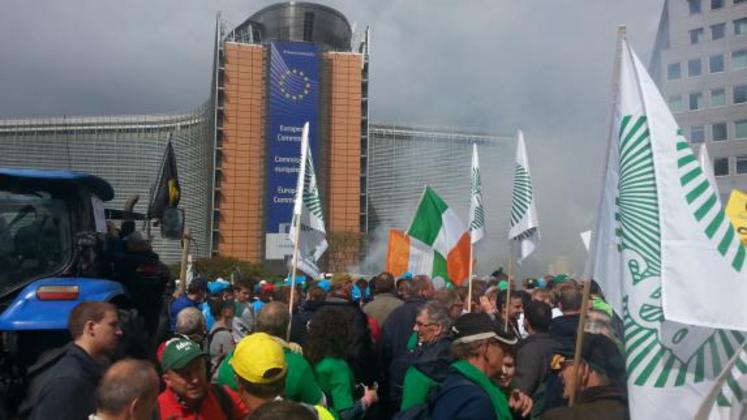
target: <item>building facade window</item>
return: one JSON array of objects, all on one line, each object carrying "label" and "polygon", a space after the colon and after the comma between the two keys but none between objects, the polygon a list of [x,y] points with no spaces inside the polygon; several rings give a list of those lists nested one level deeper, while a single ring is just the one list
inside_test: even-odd
[{"label": "building facade window", "polygon": [[736,35],[740,35],[747,34],[747,18],[742,18],[733,21],[734,25],[734,34]]},{"label": "building facade window", "polygon": [[747,120],[744,120],[740,121],[736,121],[735,124],[735,138],[738,139],[743,140],[747,139]]},{"label": "building facade window", "polygon": [[726,104],[725,89],[721,88],[717,88],[710,91],[710,99],[711,107],[718,107],[725,106]]},{"label": "building facade window", "polygon": [[714,176],[729,176],[728,158],[714,158],[713,162]]},{"label": "building facade window", "polygon": [[723,72],[725,67],[723,54],[716,54],[718,55],[713,55],[709,57],[709,69],[710,73],[716,73]]},{"label": "building facade window", "polygon": [[684,110],[682,96],[680,95],[676,95],[674,96],[670,96],[669,100],[669,104],[670,110],[674,113],[678,113],[683,111]]},{"label": "building facade window", "polygon": [[694,77],[701,76],[702,74],[702,63],[700,59],[698,58],[699,59],[694,59],[688,60],[688,76],[690,77]]},{"label": "building facade window", "polygon": [[739,174],[746,174],[747,172],[747,155],[740,155],[736,157],[736,173]]},{"label": "building facade window", "polygon": [[689,31],[690,39],[690,43],[693,45],[703,42],[705,37],[703,28],[697,28]]},{"label": "building facade window", "polygon": [[733,100],[735,104],[739,104],[746,103],[747,101],[747,85],[739,85],[734,87],[733,95]]},{"label": "building facade window", "polygon": [[710,26],[711,34],[711,39],[713,40],[717,40],[725,37],[726,28],[726,24],[725,23],[721,23],[719,24],[715,24]]},{"label": "building facade window", "polygon": [[679,62],[677,63],[673,63],[668,65],[667,70],[667,76],[668,80],[673,80],[680,79],[682,74],[681,71],[681,66]]},{"label": "building facade window", "polygon": [[743,49],[732,52],[732,70],[747,68],[747,49]]},{"label": "building facade window", "polygon": [[701,92],[694,92],[696,93],[691,93],[689,96],[689,110],[692,111],[701,110],[703,107],[703,93]]},{"label": "building facade window", "polygon": [[702,12],[702,5],[701,0],[688,0],[689,8],[690,15],[699,14]]},{"label": "building facade window", "polygon": [[727,126],[725,122],[720,122],[718,123],[714,123],[711,125],[712,139],[714,141],[723,141],[727,140]]},{"label": "building facade window", "polygon": [[692,126],[690,131],[690,142],[694,144],[701,143],[705,142],[705,130],[704,126]]},{"label": "building facade window", "polygon": [[716,10],[722,8],[724,4],[724,0],[711,0],[711,10]]}]

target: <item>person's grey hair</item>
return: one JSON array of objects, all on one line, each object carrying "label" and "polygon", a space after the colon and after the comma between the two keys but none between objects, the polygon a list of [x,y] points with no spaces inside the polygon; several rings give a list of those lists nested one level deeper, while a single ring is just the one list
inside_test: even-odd
[{"label": "person's grey hair", "polygon": [[443,334],[447,333],[450,329],[452,324],[452,319],[449,315],[448,308],[440,301],[432,300],[434,301],[429,301],[421,307],[420,312],[426,312],[431,322],[438,324],[442,327]]},{"label": "person's grey hair", "polygon": [[119,414],[125,409],[136,399],[145,400],[149,395],[158,394],[158,379],[156,371],[150,363],[145,361],[132,359],[124,359],[112,365],[103,376],[96,391],[96,403],[98,412],[110,414]]},{"label": "person's grey hair", "polygon": [[198,308],[192,307],[187,307],[178,312],[176,323],[176,332],[188,336],[204,333],[205,325],[205,320],[203,314]]},{"label": "person's grey hair", "polygon": [[450,348],[452,355],[455,359],[460,359],[465,360],[479,355],[479,351],[482,345],[488,341],[488,339],[482,340],[470,342],[452,343]]},{"label": "person's grey hair", "polygon": [[256,332],[264,332],[272,336],[285,339],[290,318],[287,305],[281,302],[275,301],[276,302],[271,302],[263,306],[258,315],[256,321]]}]

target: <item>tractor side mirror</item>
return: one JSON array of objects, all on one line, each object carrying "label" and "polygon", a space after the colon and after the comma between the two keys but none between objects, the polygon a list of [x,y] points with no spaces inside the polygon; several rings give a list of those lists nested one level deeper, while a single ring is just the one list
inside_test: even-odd
[{"label": "tractor side mirror", "polygon": [[163,212],[161,219],[161,236],[164,238],[174,240],[181,239],[182,237],[184,226],[184,222],[185,218],[183,209],[175,208],[166,208]]}]

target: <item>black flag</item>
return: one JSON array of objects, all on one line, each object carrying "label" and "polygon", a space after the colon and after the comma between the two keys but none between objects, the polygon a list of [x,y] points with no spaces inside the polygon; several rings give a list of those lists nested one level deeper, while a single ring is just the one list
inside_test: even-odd
[{"label": "black flag", "polygon": [[156,182],[153,194],[151,197],[148,213],[149,218],[160,218],[166,208],[174,208],[179,204],[181,191],[178,179],[176,161],[174,152],[170,139],[166,147],[159,177]]}]

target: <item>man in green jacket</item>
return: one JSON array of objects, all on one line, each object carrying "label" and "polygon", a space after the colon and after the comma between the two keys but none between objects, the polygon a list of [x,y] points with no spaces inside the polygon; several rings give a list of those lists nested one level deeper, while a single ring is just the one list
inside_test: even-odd
[{"label": "man in green jacket", "polygon": [[413,352],[414,362],[407,370],[403,384],[403,394],[400,409],[405,410],[417,404],[426,402],[431,392],[437,388],[439,383],[443,381],[449,372],[449,366],[452,361],[449,348],[451,342],[449,333],[452,321],[447,309],[438,301],[429,301],[420,310],[416,319],[414,330],[417,335],[418,343]]},{"label": "man in green jacket", "polygon": [[[300,347],[294,343],[287,343],[281,338],[285,335],[289,321],[288,306],[281,302],[272,302],[264,305],[256,319],[256,331],[266,333],[282,346],[286,361],[288,365],[288,372],[285,382],[285,395],[288,399],[313,405],[319,404],[326,405],[323,393],[320,388],[310,364],[303,356]],[[231,363],[233,352],[224,359],[219,368],[217,380],[219,384],[226,385],[232,388],[237,389],[234,373]]]}]

